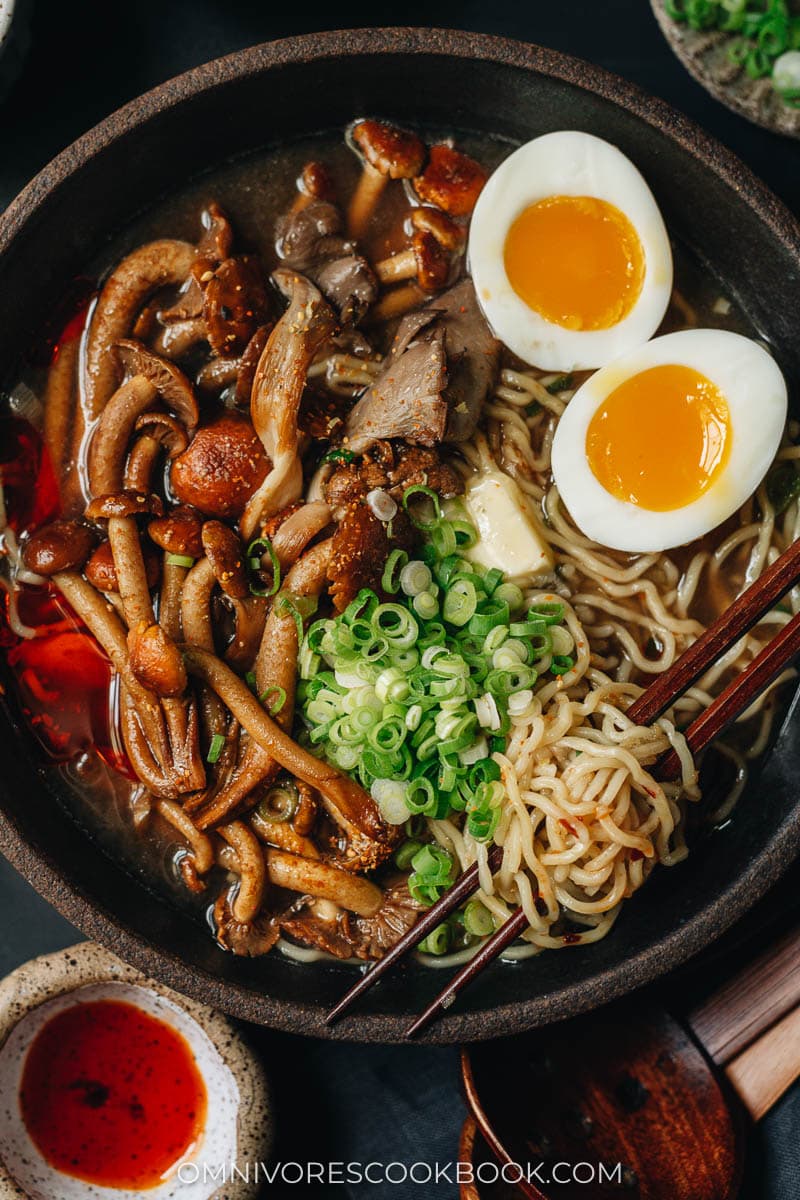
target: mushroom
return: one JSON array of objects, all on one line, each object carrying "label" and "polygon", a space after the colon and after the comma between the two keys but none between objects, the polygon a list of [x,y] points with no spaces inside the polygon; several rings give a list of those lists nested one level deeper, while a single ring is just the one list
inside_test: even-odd
[{"label": "mushroom", "polygon": [[247,924],[255,918],[261,908],[266,880],[265,855],[256,836],[248,826],[238,820],[220,827],[219,832],[235,851],[238,871],[240,878],[238,891],[232,905],[233,919],[242,924]]},{"label": "mushroom", "polygon": [[[273,604],[265,625],[254,667],[256,693],[261,696],[269,689],[282,688],[285,694],[284,702],[275,717],[276,722],[286,733],[290,730],[294,712],[297,655],[299,649],[297,624],[291,613],[284,610],[283,600],[288,597],[316,599],[325,587],[332,546],[329,540],[313,547],[288,571],[281,591]],[[231,780],[215,797],[198,822],[206,829],[238,808],[255,788],[274,777],[279,767],[273,755],[251,741]],[[214,647],[205,625],[200,625],[194,638],[190,636],[191,618],[187,612],[188,600],[185,596],[184,623],[188,639],[210,650]],[[191,574],[200,573],[197,566]]]},{"label": "mushroom", "polygon": [[351,137],[363,158],[362,174],[349,206],[348,224],[351,235],[356,238],[362,237],[382,194],[390,179],[407,179],[418,175],[425,161],[426,151],[424,143],[416,135],[385,123],[372,120],[362,120],[353,127]]},{"label": "mushroom", "polygon": [[[84,573],[87,579],[97,590],[107,594],[115,594],[119,592],[119,588],[111,544],[106,540],[99,544],[89,558],[84,567]],[[152,588],[157,585],[160,574],[160,565],[159,558],[152,547],[145,542],[143,550],[147,587]]]},{"label": "mushroom", "polygon": [[251,412],[254,428],[260,438],[272,469],[248,500],[240,524],[244,539],[250,539],[264,520],[300,497],[303,485],[297,418],[309,366],[318,350],[335,330],[336,324],[333,314],[317,288],[301,275],[280,268],[273,275],[274,281],[289,301],[289,306],[271,333],[258,364],[252,390]]},{"label": "mushroom", "polygon": [[463,231],[443,213],[428,207],[420,207],[412,210],[411,220],[414,228],[411,247],[377,263],[374,270],[381,283],[392,283],[416,277],[417,282],[422,290],[428,292],[441,290],[446,284],[450,275],[454,253],[463,245],[464,238]]},{"label": "mushroom", "polygon": [[305,164],[300,175],[297,180],[297,195],[293,203],[291,211],[295,213],[301,211],[314,200],[322,200],[328,202],[335,202],[335,188],[330,174],[326,166],[321,162],[313,160]]},{"label": "mushroom", "polygon": [[209,344],[216,356],[235,357],[243,351],[258,327],[262,325],[267,314],[268,302],[260,264],[253,255],[225,259],[206,282],[203,294],[203,311]]},{"label": "mushroom", "polygon": [[381,325],[406,315],[416,309],[428,299],[428,295],[414,281],[392,289],[384,294],[371,309],[368,315],[368,322],[370,326]]},{"label": "mushroom", "polygon": [[59,519],[35,531],[23,546],[23,561],[26,568],[38,575],[49,577],[58,572],[80,569],[88,558],[95,542],[95,535],[87,525],[75,520]]},{"label": "mushroom", "polygon": [[117,363],[111,352],[112,346],[130,333],[137,313],[153,293],[167,286],[178,286],[186,280],[197,255],[196,247],[185,241],[165,239],[144,244],[119,263],[105,283],[96,304],[87,334],[85,377],[85,409],[88,420],[95,420],[101,413],[117,386]]},{"label": "mushroom", "polygon": [[203,525],[203,516],[198,510],[189,505],[178,505],[170,510],[167,515],[158,517],[148,523],[148,534],[152,541],[167,553],[196,559],[201,557],[203,553],[202,531]]},{"label": "mushroom", "polygon": [[197,428],[198,410],[196,398],[190,381],[176,365],[153,352],[140,342],[133,339],[122,339],[116,343],[117,356],[125,369],[130,376],[143,376],[150,381],[164,403],[179,419],[189,435]]},{"label": "mushroom", "polygon": [[431,146],[426,169],[414,179],[414,187],[417,194],[424,203],[433,205],[454,217],[467,217],[472,213],[480,193],[488,177],[486,170],[474,160],[446,143]]},{"label": "mushroom", "polygon": [[188,447],[188,436],[183,426],[170,414],[154,411],[142,414],[135,422],[134,431],[139,434],[130,451],[126,465],[123,482],[125,488],[146,492],[152,488],[154,472],[160,452],[165,449],[168,460],[172,460]]},{"label": "mushroom", "polygon": [[262,443],[250,423],[244,416],[234,413],[225,413],[199,429],[185,452],[171,463],[170,481],[173,492],[180,502],[198,507],[211,517],[236,519],[267,476],[270,464]]},{"label": "mushroom", "polygon": [[232,530],[218,520],[206,521],[202,529],[202,544],[216,579],[225,594],[233,599],[240,600],[250,595],[250,591],[247,572],[244,563],[244,550],[240,540]]},{"label": "mushroom", "polygon": [[141,624],[150,625],[154,620],[153,610],[144,562],[142,547],[135,520],[140,515],[163,515],[163,504],[157,495],[123,490],[118,493],[100,496],[91,501],[86,511],[87,518],[94,521],[108,520],[108,536],[112,551],[119,591],[128,628],[132,629]]},{"label": "mushroom", "polygon": [[270,882],[277,886],[317,898],[331,901],[353,912],[365,917],[373,917],[381,907],[384,896],[379,886],[362,876],[355,875],[318,859],[309,859],[269,847],[265,854],[267,871]]},{"label": "mushroom", "polygon": [[301,273],[321,291],[324,297],[336,309],[343,325],[355,324],[362,319],[378,294],[378,282],[369,263],[358,251],[355,242],[345,238],[343,216],[336,206],[325,201],[314,200],[298,211],[291,211],[278,220],[276,227],[276,252],[284,265]]},{"label": "mushroom", "polygon": [[324,501],[318,500],[301,505],[288,515],[278,527],[271,539],[274,552],[283,569],[297,560],[310,542],[330,524],[332,517],[330,507]]},{"label": "mushroom", "polygon": [[162,698],[173,698],[181,696],[186,690],[187,678],[182,658],[175,644],[158,623],[132,629],[128,637],[131,670],[140,683]]},{"label": "mushroom", "polygon": [[152,344],[155,351],[171,360],[179,360],[189,353],[194,347],[207,340],[207,330],[206,323],[201,315],[165,324],[153,340]]},{"label": "mushroom", "polygon": [[163,503],[157,495],[133,490],[120,490],[119,492],[99,495],[90,502],[86,510],[86,517],[92,521],[109,520],[113,518],[125,518],[148,514],[160,517],[163,515]]}]

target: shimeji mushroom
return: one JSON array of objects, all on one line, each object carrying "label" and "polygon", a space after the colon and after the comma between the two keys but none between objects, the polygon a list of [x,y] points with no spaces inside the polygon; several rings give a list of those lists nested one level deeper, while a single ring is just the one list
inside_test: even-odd
[{"label": "shimeji mushroom", "polygon": [[423,202],[441,209],[452,217],[466,217],[471,214],[488,176],[484,168],[474,160],[446,143],[431,146],[427,165],[423,173],[414,179],[413,184],[416,193]]},{"label": "shimeji mushroom", "polygon": [[414,134],[382,122],[365,120],[355,125],[351,134],[353,142],[362,155],[363,165],[362,173],[349,207],[348,224],[351,235],[355,238],[361,237],[389,180],[409,179],[419,174],[425,161],[426,151],[423,141]]},{"label": "shimeji mushroom", "polygon": [[415,278],[420,288],[426,292],[434,292],[442,289],[448,283],[455,254],[464,244],[464,231],[442,212],[426,206],[412,210],[411,221],[414,228],[410,247],[377,263],[374,271],[381,283],[393,283]]}]

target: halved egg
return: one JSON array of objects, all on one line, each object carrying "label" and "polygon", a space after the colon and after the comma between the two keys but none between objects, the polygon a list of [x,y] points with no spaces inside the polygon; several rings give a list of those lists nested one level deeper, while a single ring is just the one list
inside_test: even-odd
[{"label": "halved egg", "polygon": [[495,170],[479,197],[469,228],[469,264],[479,302],[494,333],[523,361],[551,372],[598,368],[654,335],[666,311],[672,289],[672,258],[668,235],[655,200],[640,172],[620,150],[604,140],[578,130],[547,134],[520,147]]},{"label": "halved egg", "polygon": [[573,396],[558,424],[552,447],[552,470],[562,501],[583,533],[602,545],[629,552],[658,551],[691,542],[723,522],[754,492],[770,466],[779,447],[787,415],[786,383],[773,357],[759,344],[738,334],[721,330],[693,329],[658,337],[596,372]]}]

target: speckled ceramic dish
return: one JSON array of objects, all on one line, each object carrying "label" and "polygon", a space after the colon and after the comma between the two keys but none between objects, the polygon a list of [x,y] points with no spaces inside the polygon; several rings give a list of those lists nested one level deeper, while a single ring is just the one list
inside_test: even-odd
[{"label": "speckled ceramic dish", "polygon": [[[750,121],[780,133],[800,138],[800,110],[784,103],[774,88],[770,77],[751,79],[742,66],[732,62],[728,52],[734,36],[718,31],[698,31],[674,20],[669,14],[665,0],[651,0],[652,7],[662,31],[675,54],[694,77],[716,99]],[[790,7],[800,14],[800,3],[796,0],[790,0]]]},{"label": "speckled ceramic dish", "polygon": [[[0,984],[0,1200],[23,1196],[36,1200],[104,1200],[117,1194],[121,1199],[145,1194],[154,1200],[254,1200],[259,1190],[257,1165],[266,1162],[272,1139],[272,1113],[266,1081],[260,1062],[227,1019],[199,1002],[184,1000],[168,988],[137,973],[99,945],[88,942],[33,960],[19,968]],[[124,1002],[161,1021],[184,1037],[206,1089],[209,1102],[201,1138],[163,1182],[142,1192],[101,1187],[62,1173],[45,1161],[30,1138],[19,1109],[19,1085],[29,1047],[48,1020],[74,1006],[99,1001]],[[230,1179],[219,1185],[221,1167]],[[240,1171],[229,1169],[234,1162]]]},{"label": "speckled ceramic dish", "polygon": [[[109,235],[157,197],[229,156],[345,123],[360,114],[379,114],[403,123],[496,135],[519,141],[556,129],[584,129],[615,142],[646,175],[672,234],[700,257],[774,348],[793,390],[800,376],[796,315],[800,308],[800,229],[787,211],[730,153],[668,107],[596,68],[536,47],[462,33],[421,30],[376,30],[316,35],[253,48],[181,76],[124,108],[65,152],[31,184],[0,221],[0,294],[5,300],[0,332],[0,366],[7,366],[44,319],[49,307]],[[294,963],[274,953],[259,959],[237,958],[218,949],[203,923],[172,907],[103,852],[68,815],[44,782],[27,735],[10,708],[1,714],[0,845],[28,879],[72,921],[147,972],[181,991],[250,1020],[310,1034],[365,1040],[395,1040],[442,985],[441,973],[410,962],[368,996],[354,1014],[329,1031],[323,1015],[353,980],[353,967],[338,963]],[[470,1040],[510,1033],[590,1008],[654,979],[702,948],[757,899],[793,858],[800,844],[800,740],[791,717],[761,775],[755,778],[727,827],[695,849],[686,864],[656,873],[621,916],[611,936],[595,945],[543,955],[520,964],[494,964],[427,1036],[439,1040]]]}]

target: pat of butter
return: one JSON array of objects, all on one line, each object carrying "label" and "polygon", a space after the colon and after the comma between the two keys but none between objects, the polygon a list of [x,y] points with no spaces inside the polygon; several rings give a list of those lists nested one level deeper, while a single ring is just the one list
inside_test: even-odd
[{"label": "pat of butter", "polygon": [[489,568],[498,568],[511,578],[533,574],[539,575],[551,572],[554,566],[551,550],[538,533],[527,514],[527,503],[515,481],[498,469],[488,469],[480,472],[467,482],[464,499],[470,516],[478,532],[478,542],[465,553],[466,557]]}]

